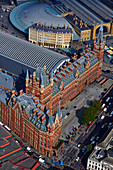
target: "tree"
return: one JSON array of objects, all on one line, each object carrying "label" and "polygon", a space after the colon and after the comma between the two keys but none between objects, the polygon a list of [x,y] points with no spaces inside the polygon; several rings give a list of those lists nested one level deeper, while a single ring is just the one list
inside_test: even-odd
[{"label": "tree", "polygon": [[97,100],[95,99],[92,104],[95,109],[96,107],[97,111],[99,111],[101,110],[101,104],[100,100]]},{"label": "tree", "polygon": [[87,147],[86,152],[88,152],[92,150],[92,144],[89,144]]},{"label": "tree", "polygon": [[92,121],[94,121],[97,114],[97,110],[93,107],[88,107],[90,108],[85,109],[83,113],[82,123],[83,125],[87,124]]}]

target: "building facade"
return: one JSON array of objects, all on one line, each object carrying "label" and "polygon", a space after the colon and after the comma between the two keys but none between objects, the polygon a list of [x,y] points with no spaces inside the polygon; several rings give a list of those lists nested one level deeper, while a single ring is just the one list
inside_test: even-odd
[{"label": "building facade", "polygon": [[[70,23],[81,38],[82,41],[86,41],[91,40],[97,38],[98,32],[101,25],[101,22],[103,22],[103,32],[104,32],[103,36],[106,37],[113,36],[113,20],[112,22],[113,11],[109,8],[99,1],[87,1],[89,0],[83,1],[84,0],[74,1],[74,2],[71,0],[69,2],[66,0],[62,0],[63,5],[62,5],[61,10],[63,7],[63,11],[65,11],[65,16],[67,12],[67,16],[65,17],[69,23]],[[69,8],[70,10],[70,14],[68,14]],[[71,12],[75,13],[73,14],[73,16]],[[68,5],[68,9],[66,8]]]},{"label": "building facade", "polygon": [[50,102],[52,103],[52,109],[54,114],[57,110],[57,108],[60,100],[61,104],[62,108],[67,102],[71,100],[83,90],[85,86],[89,85],[91,83],[101,75],[102,71],[102,65],[103,61],[104,49],[103,32],[102,25],[98,36],[97,41],[94,42],[94,47],[92,52],[91,49],[86,46],[86,50],[84,50],[79,59],[77,59],[77,55],[75,54],[71,61],[65,62],[61,67],[53,72],[49,73],[46,69],[46,66],[43,67],[45,68],[41,68],[37,66],[36,72],[34,72],[33,76],[28,74],[27,72],[26,83],[26,93],[29,94],[31,93],[36,96],[39,97],[40,103],[48,108],[49,108]]},{"label": "building facade", "polygon": [[30,27],[29,28],[29,41],[38,45],[51,48],[56,48],[58,47],[67,48],[71,47],[72,42],[73,38],[73,34],[74,34],[71,28],[67,27],[64,24],[64,27],[60,27],[54,28],[52,24],[50,25],[52,26],[48,27],[47,28],[46,23],[43,25],[42,26],[40,23],[36,24],[35,24]]},{"label": "building facade", "polygon": [[0,120],[15,132],[19,136],[24,140],[31,146],[35,148],[39,153],[49,156],[51,156],[53,151],[52,147],[53,147],[60,137],[61,131],[61,125],[62,125],[61,121],[62,115],[60,109],[69,101],[76,97],[84,88],[84,87],[88,85],[97,79],[101,75],[102,71],[102,67],[105,43],[103,39],[103,28],[101,24],[101,26],[97,40],[94,44],[93,52],[87,45],[85,50],[81,54],[79,59],[75,53],[72,60],[61,63],[57,69],[52,70],[48,72],[45,65],[44,68],[37,66],[36,71],[31,75],[27,69],[25,88],[25,94],[22,89],[19,94],[16,92],[16,88],[17,84],[14,76],[12,77],[7,74],[7,72],[3,73],[1,70],[0,74],[0,83],[1,87],[0,92]]},{"label": "building facade", "polygon": [[[53,151],[52,147],[52,145],[53,147],[60,137],[61,131],[61,121],[62,115],[60,109],[60,105],[59,103],[58,110],[55,116],[52,115],[52,110],[44,110],[44,108],[39,102],[38,98],[36,98],[36,96],[24,94],[22,90],[21,90],[19,95],[17,96],[14,90],[13,91],[8,93],[6,92],[6,96],[1,97],[5,99],[0,100],[0,121],[1,121],[6,125],[16,134],[20,137],[32,147],[41,154],[48,155],[46,156],[51,156],[51,155]],[[5,90],[1,92],[1,93],[5,93]]]},{"label": "building facade", "polygon": [[104,137],[104,139],[102,139],[101,143],[100,141],[98,145],[96,145],[94,150],[91,154],[88,159],[87,166],[87,170],[97,170],[95,169],[102,170],[112,170],[113,168],[113,139],[112,141],[113,137],[113,127],[112,127]]}]

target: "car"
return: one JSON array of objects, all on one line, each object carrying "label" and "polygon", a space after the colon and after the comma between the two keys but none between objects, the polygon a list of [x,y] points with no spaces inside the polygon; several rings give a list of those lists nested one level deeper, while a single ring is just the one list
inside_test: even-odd
[{"label": "car", "polygon": [[102,69],[103,73],[104,72],[108,71],[106,69]]},{"label": "car", "polygon": [[31,148],[29,147],[26,148],[28,152],[31,152]]},{"label": "car", "polygon": [[110,73],[110,70],[106,70],[107,73]]},{"label": "car", "polygon": [[93,141],[95,137],[94,135],[90,140],[91,141]]},{"label": "car", "polygon": [[90,131],[88,130],[85,132],[88,133]]},{"label": "car", "polygon": [[84,152],[86,150],[87,146],[85,146],[82,148],[82,152]]},{"label": "car", "polygon": [[107,91],[107,88],[105,88],[104,91]]},{"label": "car", "polygon": [[104,108],[103,111],[106,112],[107,110],[107,108]]},{"label": "car", "polygon": [[97,136],[96,139],[97,142],[99,140],[99,136]]},{"label": "car", "polygon": [[104,128],[104,125],[102,125],[101,128]]},{"label": "car", "polygon": [[96,142],[94,141],[93,140],[91,144],[94,144]]},{"label": "car", "polygon": [[101,117],[102,121],[105,117],[103,114]]},{"label": "car", "polygon": [[105,103],[103,103],[102,106],[103,109],[105,107]]},{"label": "car", "polygon": [[78,144],[77,147],[80,148],[81,146],[81,144]]},{"label": "car", "polygon": [[109,128],[112,124],[111,121],[108,125]]},{"label": "car", "polygon": [[107,103],[110,99],[110,98],[109,96],[106,100]]},{"label": "car", "polygon": [[111,117],[113,114],[113,110],[110,114]]},{"label": "car", "polygon": [[80,158],[78,157],[77,156],[76,161],[79,161]]},{"label": "car", "polygon": [[63,118],[66,119],[68,116],[67,115]]}]

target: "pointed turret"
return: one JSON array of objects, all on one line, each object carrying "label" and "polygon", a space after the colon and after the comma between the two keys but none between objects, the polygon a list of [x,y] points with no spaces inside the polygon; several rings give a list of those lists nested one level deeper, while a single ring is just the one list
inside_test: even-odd
[{"label": "pointed turret", "polygon": [[60,120],[61,115],[60,102],[59,100],[59,104],[57,112],[58,113],[58,117]]},{"label": "pointed turret", "polygon": [[29,92],[29,73],[27,68],[26,80],[26,94],[30,93]]},{"label": "pointed turret", "polygon": [[26,80],[27,79],[29,79],[29,72],[27,68]]},{"label": "pointed turret", "polygon": [[41,80],[40,84],[43,85],[44,84],[43,79],[42,73],[41,71],[40,78],[40,82]]},{"label": "pointed turret", "polygon": [[53,124],[53,120],[52,111],[51,109],[50,120],[50,126],[52,129]]},{"label": "pointed turret", "polygon": [[53,70],[52,68],[50,78],[53,79]]},{"label": "pointed turret", "polygon": [[101,22],[101,24],[98,35],[97,40],[97,42],[100,43],[98,44],[103,43],[103,22]]}]

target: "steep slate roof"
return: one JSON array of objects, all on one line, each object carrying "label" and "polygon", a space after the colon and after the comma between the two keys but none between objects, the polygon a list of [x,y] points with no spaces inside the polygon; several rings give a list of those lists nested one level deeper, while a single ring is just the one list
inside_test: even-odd
[{"label": "steep slate roof", "polygon": [[[54,79],[53,83],[53,91],[52,95],[54,96],[58,91],[59,93],[59,88],[62,80],[63,82],[63,87],[67,86],[67,85],[75,79],[75,76],[78,69],[79,73],[79,76],[85,72],[86,71],[85,67],[85,63],[87,63],[87,58],[86,60],[85,56],[82,56],[70,65],[68,66],[67,64],[67,68],[63,68],[63,71],[59,71],[59,73],[55,75],[56,76],[52,79]],[[92,51],[87,52],[89,53],[85,53],[89,59],[90,62],[90,67],[92,67],[96,62],[97,64],[98,60],[95,54],[93,57]],[[57,78],[57,76],[61,78],[61,81]],[[65,74],[65,78],[61,75],[64,74]],[[76,65],[77,67],[77,69],[73,66]],[[68,69],[71,68],[72,70],[72,72]],[[66,72],[67,71],[69,72],[68,76]],[[79,61],[80,65],[79,67],[78,63]],[[90,54],[91,58],[89,58],[89,56]],[[57,83],[54,82],[55,81],[57,81]],[[84,50],[83,52],[85,52]]]},{"label": "steep slate roof", "polygon": [[[35,96],[31,94],[23,94],[16,97],[16,96],[11,97],[9,101],[10,106],[12,107],[13,105],[13,99],[17,99],[15,101],[15,105],[16,104],[18,100],[19,104],[19,105],[22,110],[24,105],[27,114],[29,118],[27,119],[39,129],[46,132],[47,131],[47,127],[50,123],[50,127],[52,127],[52,126],[55,121],[56,116],[52,116],[52,110],[51,113],[50,112],[49,114],[50,110],[48,110],[45,112],[40,108],[42,107],[40,103],[39,104],[39,99]],[[60,109],[59,107],[57,112],[59,116],[60,119],[61,113]],[[35,99],[37,101],[38,99],[38,104],[35,103]]]},{"label": "steep slate roof", "polygon": [[35,69],[38,63],[40,67],[43,67],[45,64],[48,72],[49,71],[50,72],[53,68],[53,71],[57,69],[57,68],[61,63],[67,61],[65,60],[69,60],[69,57],[59,54],[50,50],[44,48],[37,45],[31,44],[30,43],[26,41],[12,36],[4,33],[2,32],[0,32],[0,55],[4,56],[9,59],[18,62],[16,63],[20,62],[19,63],[34,69]]},{"label": "steep slate roof", "polygon": [[0,72],[0,85],[5,87],[11,90],[13,89],[14,85],[14,78],[13,77],[2,72]]}]

